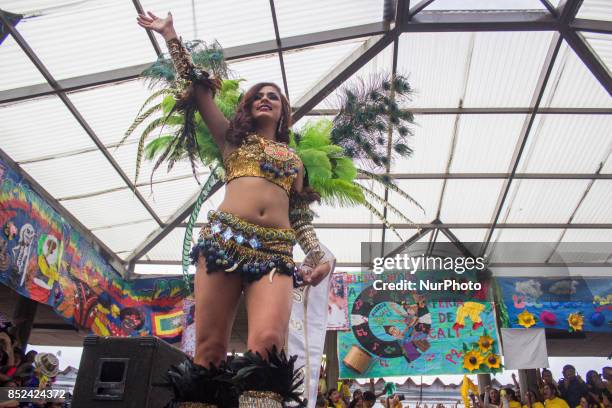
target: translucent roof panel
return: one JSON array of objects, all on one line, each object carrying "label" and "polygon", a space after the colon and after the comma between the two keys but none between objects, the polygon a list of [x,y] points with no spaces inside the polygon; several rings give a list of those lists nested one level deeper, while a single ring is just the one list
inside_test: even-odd
[{"label": "translucent roof panel", "polygon": [[[340,86],[337,91],[332,93],[320,103],[316,107],[316,109],[334,108],[338,108],[340,105],[339,93],[346,84],[352,87],[358,84],[357,79],[367,80],[373,76],[377,76],[381,73],[385,73],[390,74],[392,70],[393,45],[391,44],[371,59],[364,65],[353,75],[342,84]],[[336,73],[333,67],[324,74],[327,80],[336,76],[337,72]],[[293,103],[295,106],[296,102],[294,99]],[[355,52],[359,52],[358,48]],[[342,61],[341,59],[338,63]]]},{"label": "translucent roof panel", "polygon": [[324,0],[314,0],[306,2],[298,2],[291,0],[275,0],[274,3],[278,21],[280,35],[282,38],[291,36],[352,26],[382,21],[384,0],[339,0],[331,2]]},{"label": "translucent roof panel", "polygon": [[576,208],[588,185],[589,180],[527,180],[523,179],[513,181],[508,195],[504,203],[499,222],[518,223],[567,223]]},{"label": "translucent roof panel", "polygon": [[449,179],[446,183],[440,214],[440,221],[447,223],[487,223],[491,221],[496,204],[504,181],[500,179],[479,180]]},{"label": "translucent roof panel", "polygon": [[584,0],[577,14],[577,18],[600,20],[612,21],[612,9],[608,0]]},{"label": "translucent roof panel", "polygon": [[236,78],[242,78],[246,80],[241,83],[241,88],[246,91],[252,86],[260,82],[272,82],[278,85],[284,94],[282,75],[280,67],[280,62],[277,54],[269,54],[256,58],[246,59],[238,61],[232,61],[228,63],[229,67]]},{"label": "translucent roof panel", "polygon": [[612,100],[604,88],[598,81],[566,42],[564,41],[555,62],[540,106],[547,107],[598,108],[608,108],[612,107]]},{"label": "translucent roof panel", "polygon": [[561,242],[601,242],[608,243],[612,242],[612,229],[567,229],[563,238]]},{"label": "translucent roof panel", "polygon": [[421,108],[428,107],[457,107],[463,95],[467,69],[467,62],[474,33],[405,33],[400,36],[398,48],[397,72],[408,76],[410,84],[415,91],[413,101],[408,105]]},{"label": "translucent roof panel", "polygon": [[[176,0],[140,0],[144,11],[150,11],[161,17],[165,16],[168,11],[172,12],[174,23],[178,34],[185,40],[199,39],[208,42],[216,40],[225,48],[251,43],[274,39],[275,35],[269,1],[263,0],[255,0],[243,2],[237,2],[221,0],[211,0],[204,2]],[[161,46],[165,49],[162,38],[158,37]]]},{"label": "translucent roof panel", "polygon": [[91,231],[114,251],[124,259],[151,233],[159,228],[158,224],[153,221],[145,221],[147,222],[133,223],[116,227],[99,229]]},{"label": "translucent roof panel", "polygon": [[92,229],[146,220],[152,217],[131,190],[126,189],[105,194],[102,194],[79,199],[61,201],[62,205],[69,211],[87,227]]},{"label": "translucent roof panel", "polygon": [[[361,242],[381,242],[382,238],[382,227],[374,229],[355,229],[351,228],[341,229],[335,229],[321,228],[317,230],[317,236],[330,250],[335,256],[338,262],[361,262]],[[303,254],[298,245],[294,249],[294,256],[297,261],[303,260]],[[397,237],[387,230],[386,235],[387,237],[386,241],[398,241]],[[405,238],[409,238],[408,230],[399,230],[400,234]]]},{"label": "translucent roof panel", "polygon": [[[45,79],[35,66],[17,44],[10,34],[0,45],[0,60],[5,63],[0,64],[0,91],[8,89],[12,89],[35,84],[46,83]],[[51,86],[47,85],[48,90],[51,90]],[[7,64],[6,61],[11,61]]]},{"label": "translucent roof panel", "polygon": [[510,164],[520,132],[525,121],[526,115],[493,114],[483,115],[460,115],[458,130],[450,169],[450,173],[463,173],[467,172],[478,173],[485,172],[504,173],[509,171]]},{"label": "translucent roof panel", "polygon": [[[357,221],[364,223],[378,223],[382,222],[363,206],[347,207],[341,207],[315,204],[311,207],[317,215],[313,222],[320,223],[353,223]],[[381,206],[375,205],[377,208]]]},{"label": "translucent roof panel", "polygon": [[485,238],[488,231],[487,229],[463,228],[454,228],[450,231],[462,242],[483,242]]},{"label": "translucent roof panel", "polygon": [[392,172],[397,173],[445,173],[452,141],[453,133],[457,118],[457,115],[415,115],[415,119],[416,125],[412,128],[414,135],[408,139],[408,144],[413,150],[413,154],[407,158],[398,158],[392,164]]},{"label": "translucent roof panel", "polygon": [[290,96],[291,100],[298,100],[315,84],[324,78],[324,74],[326,73],[340,61],[344,59],[364,42],[362,41],[349,41],[351,42],[334,43],[327,45],[300,50],[284,52],[283,57]]},{"label": "translucent roof panel", "polygon": [[[157,244],[152,248],[140,260],[172,261],[181,261],[182,247],[185,232],[185,228],[178,228],[174,228],[174,229]],[[193,236],[197,238],[197,234]]]},{"label": "translucent roof panel", "polygon": [[534,9],[540,9],[545,8],[539,0],[516,0],[512,1],[502,0],[465,0],[461,1],[451,0],[436,0],[429,5],[424,9],[429,11],[434,10],[498,10],[511,9],[515,10]]},{"label": "translucent roof panel", "polygon": [[[187,202],[191,198],[199,192],[201,188],[193,177],[188,177],[181,179],[172,181],[157,183],[152,186],[152,193],[149,185],[137,188],[138,189],[160,218],[165,221]],[[200,177],[200,182],[204,183],[208,176],[204,175]]]},{"label": "translucent roof panel", "polygon": [[[434,220],[437,212],[443,180],[397,180],[396,184],[413,198],[424,208],[424,212],[406,199],[395,192],[390,191],[388,201],[412,221],[416,223],[428,223]],[[406,223],[407,221],[392,212],[388,212],[388,220],[393,223]]]},{"label": "translucent roof panel", "polygon": [[85,149],[96,149],[95,145],[59,98],[55,96],[51,96],[8,105],[0,106],[0,132],[2,141],[1,148],[15,161],[20,162],[57,156],[64,152]]},{"label": "translucent roof panel", "polygon": [[595,173],[612,151],[612,140],[609,135],[612,128],[612,118],[608,115],[539,115],[538,119],[533,126],[519,164],[519,172],[536,173]]},{"label": "translucent roof panel", "polygon": [[463,107],[480,107],[484,106],[499,107],[506,107],[529,106],[545,57],[553,35],[551,32],[479,32],[474,34],[473,48],[468,58],[469,64],[469,71]]},{"label": "translucent roof panel", "polygon": [[[108,149],[114,158],[127,176],[134,182],[136,169],[138,144],[133,142],[123,145],[118,148],[114,148]],[[166,180],[178,177],[186,176],[192,174],[192,169],[189,161],[181,161],[176,163],[170,172],[167,171],[168,164],[161,164],[153,175],[152,181]],[[140,171],[137,182],[138,185],[148,186],[150,182],[153,169],[156,161],[143,158],[140,164]],[[199,173],[208,171],[201,165],[198,168]],[[151,140],[155,139],[152,136]]]},{"label": "translucent roof panel", "polygon": [[[18,25],[18,30],[56,80],[94,73],[153,61],[156,57],[154,50],[144,30],[137,25],[135,19],[136,12],[133,3],[120,0],[110,0],[103,2],[63,2],[44,9],[38,10],[35,16],[24,19]],[[108,25],[112,21],[112,28]]]},{"label": "translucent roof panel", "polygon": [[581,204],[572,221],[575,223],[612,223],[612,180],[596,180],[593,184],[584,200]]},{"label": "translucent roof panel", "polygon": [[[532,262],[543,263],[547,261],[554,249],[554,245],[562,236],[564,230],[558,229],[526,229],[505,228],[496,230],[496,237],[494,242],[491,242],[487,249],[486,253],[491,263],[525,263]],[[529,242],[535,242],[550,243],[549,245],[528,247],[524,246],[510,246],[499,244],[505,242],[516,242],[520,243]],[[546,250],[548,246],[550,251]]]},{"label": "translucent roof panel", "polygon": [[612,36],[608,34],[592,33],[588,32],[580,33],[586,40],[595,53],[599,58],[605,65],[607,67],[608,71],[612,71]]},{"label": "translucent roof panel", "polygon": [[[134,80],[70,93],[69,97],[77,109],[92,128],[100,140],[106,145],[119,142],[128,128],[136,117],[143,103],[154,91],[147,88],[142,80]],[[148,122],[144,122],[126,141],[132,141],[137,140]],[[152,116],[159,117],[160,113]],[[148,107],[155,105],[151,103]],[[156,136],[155,132],[152,136]]]},{"label": "translucent roof panel", "polygon": [[93,193],[119,187],[125,187],[125,183],[104,156],[98,150],[78,155],[30,163],[22,165],[25,171],[53,196],[58,199],[77,195]]}]

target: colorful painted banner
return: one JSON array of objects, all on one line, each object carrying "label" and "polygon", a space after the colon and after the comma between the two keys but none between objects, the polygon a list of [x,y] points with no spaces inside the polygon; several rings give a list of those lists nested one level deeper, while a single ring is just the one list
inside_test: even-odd
[{"label": "colorful painted banner", "polygon": [[[368,378],[393,376],[455,374],[493,372],[501,370],[499,340],[493,302],[474,299],[475,294],[467,293],[468,300],[449,297],[446,301],[441,293],[435,294],[417,290],[377,290],[374,281],[382,279],[387,282],[419,281],[427,274],[436,273],[431,271],[424,274],[408,275],[375,275],[367,273],[347,274],[349,319],[351,327],[349,331],[338,333],[338,351],[341,378]],[[468,271],[461,278],[466,279]]]},{"label": "colorful painted banner", "polygon": [[521,328],[536,327],[576,331],[603,332],[612,332],[612,278],[589,278],[564,276],[547,278],[535,277],[500,277],[496,278],[500,288],[505,310],[504,325],[511,328]]},{"label": "colorful painted banner", "polygon": [[341,273],[335,273],[331,276],[330,281],[328,300],[328,309],[327,330],[345,330],[349,329],[348,314],[347,291],[345,281],[345,273],[339,272]]},{"label": "colorful painted banner", "polygon": [[36,193],[32,191],[30,185],[6,164],[0,160],[0,283],[7,285],[22,295],[50,306],[67,321],[98,335],[131,336],[157,335],[171,342],[180,340],[182,305],[184,287],[181,278],[124,280],[94,248],[91,244]]}]

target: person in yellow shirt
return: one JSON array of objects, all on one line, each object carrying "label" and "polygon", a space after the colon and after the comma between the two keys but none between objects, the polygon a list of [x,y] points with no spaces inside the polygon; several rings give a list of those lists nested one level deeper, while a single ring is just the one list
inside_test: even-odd
[{"label": "person in yellow shirt", "polygon": [[516,394],[512,388],[504,388],[501,393],[502,404],[503,408],[522,408],[521,404],[516,395]]},{"label": "person in yellow shirt", "polygon": [[341,395],[338,390],[334,389],[330,389],[328,393],[328,407],[331,408],[347,408],[347,406],[344,401],[341,397]]},{"label": "person in yellow shirt", "polygon": [[545,383],[543,386],[543,391],[545,400],[544,402],[545,408],[570,408],[566,401],[558,396],[558,391],[555,386],[551,384]]},{"label": "person in yellow shirt", "polygon": [[543,403],[538,400],[536,395],[534,391],[529,389],[526,393],[525,398],[525,402],[522,408],[545,408]]}]

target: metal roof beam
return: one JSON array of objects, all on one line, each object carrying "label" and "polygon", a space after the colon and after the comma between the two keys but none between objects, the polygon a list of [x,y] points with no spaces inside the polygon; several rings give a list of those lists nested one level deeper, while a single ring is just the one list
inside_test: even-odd
[{"label": "metal roof beam", "polygon": [[440,11],[422,11],[403,23],[402,32],[454,32],[463,31],[467,32],[490,31],[556,31],[560,28],[558,21],[549,12],[515,11],[485,11],[448,12]]},{"label": "metal roof beam", "polygon": [[608,21],[604,21],[585,19],[576,19],[570,24],[570,28],[581,31],[605,34],[612,34],[612,22]]}]

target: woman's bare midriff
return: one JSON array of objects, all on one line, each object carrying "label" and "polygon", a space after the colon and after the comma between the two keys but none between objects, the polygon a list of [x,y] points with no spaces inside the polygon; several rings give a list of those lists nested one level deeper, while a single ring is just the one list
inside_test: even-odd
[{"label": "woman's bare midriff", "polygon": [[229,182],[226,186],[225,194],[223,202],[219,206],[218,210],[231,213],[243,219],[248,222],[265,227],[284,228],[291,228],[288,216],[289,199],[285,190],[281,187],[261,177],[240,177]]}]

